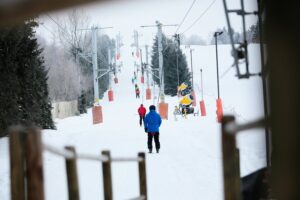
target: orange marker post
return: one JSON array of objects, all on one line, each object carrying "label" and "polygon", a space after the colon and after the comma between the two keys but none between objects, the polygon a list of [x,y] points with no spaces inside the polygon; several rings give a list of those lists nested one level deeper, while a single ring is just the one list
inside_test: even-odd
[{"label": "orange marker post", "polygon": [[151,98],[151,90],[152,89],[148,88],[146,90],[146,100],[150,100]]},{"label": "orange marker post", "polygon": [[217,120],[220,124],[222,121],[223,113],[222,102],[222,101],[219,97],[216,101],[217,107],[217,111],[216,112],[217,116]]},{"label": "orange marker post", "polygon": [[141,83],[144,84],[144,76],[141,76]]},{"label": "orange marker post", "polygon": [[201,116],[206,116],[206,110],[204,100],[201,100],[200,102],[200,106]]},{"label": "orange marker post", "polygon": [[160,102],[158,108],[159,106],[159,113],[162,119],[168,119],[168,104],[164,102]]},{"label": "orange marker post", "polygon": [[96,124],[103,123],[103,117],[102,110],[102,106],[95,106],[92,108],[93,124]]},{"label": "orange marker post", "polygon": [[114,99],[113,91],[111,90],[108,91],[108,96],[109,102],[112,102]]}]

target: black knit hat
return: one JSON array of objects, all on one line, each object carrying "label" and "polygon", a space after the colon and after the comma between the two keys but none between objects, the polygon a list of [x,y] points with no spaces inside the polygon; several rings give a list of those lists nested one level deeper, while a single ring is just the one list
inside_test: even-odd
[{"label": "black knit hat", "polygon": [[149,108],[149,110],[156,110],[156,107],[153,105],[152,104]]}]

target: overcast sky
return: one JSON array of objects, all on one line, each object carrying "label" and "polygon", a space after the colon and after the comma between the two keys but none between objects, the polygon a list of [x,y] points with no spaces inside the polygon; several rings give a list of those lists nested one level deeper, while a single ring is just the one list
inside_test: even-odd
[{"label": "overcast sky", "polygon": [[[160,21],[163,24],[179,24],[193,1],[194,0],[120,0],[109,3],[95,3],[80,7],[88,16],[92,24],[103,27],[108,26],[113,26],[113,29],[104,31],[112,37],[113,37],[120,31],[125,43],[132,42],[133,30],[137,30],[142,35],[140,40],[143,45],[145,43],[152,44],[152,38],[156,32],[156,28],[140,28],[141,25],[154,25],[156,20]],[[205,39],[208,39],[217,28],[227,27],[224,11],[223,0],[216,0],[216,1],[205,14],[192,28],[185,32],[187,36],[195,34],[199,35]],[[182,26],[177,33],[181,33],[187,29],[207,8],[214,0],[197,0]],[[235,14],[231,14],[231,20],[233,28],[238,31],[241,31],[241,18]],[[244,0],[246,11],[255,11],[257,8],[256,0]],[[41,20],[48,29],[54,29],[56,25],[46,16],[41,16]],[[44,26],[40,26],[37,32],[45,37],[49,41],[50,36],[49,31]],[[240,0],[227,0],[229,8],[240,8]],[[164,27],[163,32],[167,35],[173,35],[178,27]],[[68,9],[50,14],[50,16],[64,18],[68,12]],[[247,28],[258,20],[255,16],[249,16],[247,19]]]}]

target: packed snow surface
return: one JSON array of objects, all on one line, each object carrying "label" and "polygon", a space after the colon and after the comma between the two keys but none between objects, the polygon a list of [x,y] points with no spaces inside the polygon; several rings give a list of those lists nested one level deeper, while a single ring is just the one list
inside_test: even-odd
[{"label": "packed snow surface", "polygon": [[[195,89],[197,97],[197,106],[195,110],[199,109],[200,91],[200,68],[203,69],[204,96],[207,112],[207,117],[189,115],[187,119],[179,117],[176,122],[172,114],[174,106],[178,104],[178,97],[167,97],[166,101],[169,105],[169,119],[163,121],[160,131],[161,149],[160,153],[146,154],[149,200],[164,200],[168,199],[177,200],[198,199],[223,200],[221,143],[220,126],[216,121],[216,99],[217,95],[215,50],[215,46],[193,46],[193,60]],[[157,104],[157,99],[146,101],[144,92],[146,88],[138,79],[138,84],[143,93],[141,99],[135,99],[134,86],[131,82],[134,66],[134,61],[139,62],[138,58],[133,58],[130,47],[125,46],[122,50],[121,58],[123,63],[122,72],[118,74],[119,84],[113,84],[114,102],[108,102],[107,96],[102,100],[104,123],[96,125],[92,125],[92,114],[90,110],[85,114],[56,121],[57,130],[43,130],[43,142],[62,149],[67,145],[75,146],[77,152],[98,155],[104,150],[110,150],[112,157],[136,157],[138,152],[147,152],[146,140],[147,136],[143,128],[138,125],[137,109],[142,102],[147,108],[153,103]],[[223,103],[225,114],[234,114],[238,122],[243,123],[256,119],[263,116],[261,77],[255,77],[245,80],[237,80],[234,68],[229,69],[233,63],[230,53],[231,49],[226,45],[219,45],[220,78],[220,92]],[[252,130],[240,134],[237,139],[237,143],[240,149],[241,163],[241,176],[246,175],[265,166],[265,144],[263,130]],[[64,159],[50,153],[43,153],[46,200],[63,200],[68,199],[65,166]],[[138,176],[138,165],[134,162],[128,163],[113,163],[112,167],[114,199],[121,200],[137,197],[139,193]],[[80,188],[80,195],[83,200],[103,199],[102,164],[94,161],[78,160],[78,169]],[[8,139],[3,137],[0,141],[0,200],[10,200],[10,194],[8,148]],[[259,55],[259,46],[251,45],[249,50],[251,72],[260,72]],[[189,59],[189,49],[182,48],[186,54]],[[228,73],[223,73],[230,69]]]}]

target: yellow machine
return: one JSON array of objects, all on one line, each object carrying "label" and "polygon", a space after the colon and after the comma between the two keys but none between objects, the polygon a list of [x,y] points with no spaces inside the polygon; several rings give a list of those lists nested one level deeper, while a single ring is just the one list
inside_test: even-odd
[{"label": "yellow machine", "polygon": [[179,102],[179,105],[182,110],[181,112],[184,114],[192,114],[194,112],[194,108],[190,106],[193,104],[193,97],[191,93],[191,87],[190,89],[186,83],[182,83],[178,88],[178,91],[181,96],[182,96]]}]

